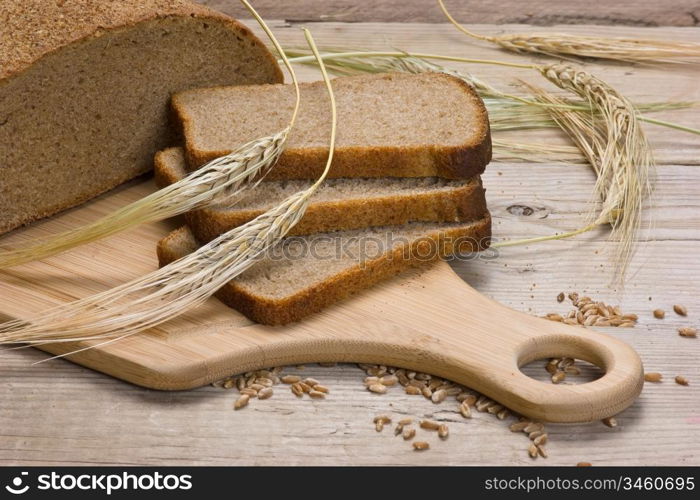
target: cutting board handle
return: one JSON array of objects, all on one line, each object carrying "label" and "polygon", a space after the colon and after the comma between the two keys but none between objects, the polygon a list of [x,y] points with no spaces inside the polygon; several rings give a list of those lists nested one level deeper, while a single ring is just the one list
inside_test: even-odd
[{"label": "cutting board handle", "polygon": [[[642,363],[634,350],[624,342],[591,329],[546,320],[513,310],[482,295],[459,278],[446,263],[440,262],[424,271],[403,276],[380,285],[300,322],[280,327],[209,322],[202,318],[203,327],[170,331],[167,343],[158,343],[156,336],[135,337],[101,350],[87,350],[75,355],[78,362],[145,386],[161,389],[184,389],[199,386],[233,374],[273,366],[317,362],[359,362],[392,365],[430,373],[462,384],[478,391],[517,412],[537,420],[559,422],[586,422],[613,416],[629,406],[640,393],[643,381]],[[606,374],[593,382],[575,385],[537,381],[524,374],[519,367],[538,359],[565,356],[586,360],[602,368]],[[109,362],[110,349],[144,353],[144,363]],[[54,353],[69,351],[76,346],[56,344],[46,347]]]}]

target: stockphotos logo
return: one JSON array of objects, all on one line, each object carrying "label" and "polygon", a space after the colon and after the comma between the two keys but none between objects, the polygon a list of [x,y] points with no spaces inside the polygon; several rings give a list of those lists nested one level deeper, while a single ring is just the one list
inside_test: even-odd
[{"label": "stockphotos logo", "polygon": [[[117,491],[163,491],[186,490],[192,489],[192,475],[178,475],[172,474],[164,475],[158,472],[142,474],[135,474],[124,472],[117,474],[60,474],[52,471],[51,473],[37,476],[36,490],[45,491],[86,491],[103,492],[109,495]],[[10,484],[5,486],[6,491],[14,495],[22,495],[30,489],[28,472],[21,472],[20,476],[13,478]]]},{"label": "stockphotos logo", "polygon": [[29,485],[24,485],[24,477],[28,476],[28,472],[21,472],[20,476],[14,477],[10,485],[6,485],[5,488],[7,491],[15,495],[20,495],[26,493],[29,489]]}]

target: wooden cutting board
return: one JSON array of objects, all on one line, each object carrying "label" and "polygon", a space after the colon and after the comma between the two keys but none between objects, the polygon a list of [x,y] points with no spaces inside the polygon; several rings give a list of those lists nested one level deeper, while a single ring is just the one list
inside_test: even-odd
[{"label": "wooden cutting board", "polygon": [[[537,419],[562,422],[587,421],[615,415],[631,404],[641,390],[643,379],[641,360],[629,346],[619,340],[590,330],[547,321],[511,310],[485,297],[467,285],[442,261],[422,270],[410,272],[364,292],[302,322],[282,327],[267,327],[253,323],[212,298],[200,308],[142,334],[67,356],[72,361],[141,386],[169,390],[198,387],[232,374],[270,366],[322,361],[381,363],[429,372],[469,386],[521,413]],[[24,318],[55,305],[110,288],[156,268],[155,244],[176,225],[162,222],[139,228],[46,260],[0,272],[0,313],[6,318]],[[1,239],[3,245],[14,246],[35,237],[58,232],[95,219],[156,189],[150,180],[132,183],[83,206]],[[536,359],[566,355],[587,360],[603,368],[607,374],[594,382],[580,385],[551,385],[530,379],[518,367]],[[86,342],[45,346],[44,350],[58,355],[92,345]]]}]

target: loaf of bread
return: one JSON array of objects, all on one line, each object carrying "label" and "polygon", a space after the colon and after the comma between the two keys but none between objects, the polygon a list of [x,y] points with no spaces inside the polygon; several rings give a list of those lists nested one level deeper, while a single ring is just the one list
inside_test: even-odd
[{"label": "loaf of bread", "polygon": [[282,74],[275,60],[260,40],[241,24],[223,15],[184,0],[0,0],[0,202],[0,233],[81,203],[149,170],[156,151],[173,143],[168,125],[169,99],[173,92],[204,86],[273,83],[282,82]]},{"label": "loaf of bread", "polygon": [[[399,225],[411,222],[445,222],[472,221],[482,217],[487,211],[484,191],[479,176],[465,180],[449,180],[432,177],[422,178],[353,178],[331,179],[324,182],[313,197],[302,220],[290,230],[290,235],[295,235],[378,226]],[[212,206],[186,214],[185,218],[191,230],[199,241],[206,242],[233,228],[241,225],[279,204],[287,197],[310,186],[313,180],[281,180],[277,181],[265,181],[243,192],[242,197],[232,207]],[[155,179],[160,188],[183,179],[187,174],[182,148],[169,148],[157,154],[155,160]]]},{"label": "loaf of bread", "polygon": [[[431,73],[415,74],[391,73],[337,78],[332,81],[337,104],[338,124],[335,154],[329,177],[419,177],[470,178],[480,174],[492,156],[488,118],[484,104],[472,88],[460,79],[445,74]],[[258,85],[189,90],[173,96],[173,108],[182,126],[188,165],[192,170],[254,139],[275,133],[287,126],[294,104],[294,91],[291,85]],[[277,165],[268,175],[268,179],[315,179],[321,174],[326,162],[330,132],[330,110],[324,82],[302,83],[300,113]]]},{"label": "loaf of bread", "polygon": [[[288,238],[282,242],[283,250],[266,257],[220,289],[216,296],[226,304],[260,324],[279,325],[297,321],[348,296],[411,267],[419,266],[456,252],[469,252],[482,250],[487,247],[490,236],[490,217],[487,212],[481,219],[471,223],[413,223],[401,226],[365,229]],[[166,265],[196,250],[199,244],[186,226],[171,233],[157,244],[160,265]]]}]

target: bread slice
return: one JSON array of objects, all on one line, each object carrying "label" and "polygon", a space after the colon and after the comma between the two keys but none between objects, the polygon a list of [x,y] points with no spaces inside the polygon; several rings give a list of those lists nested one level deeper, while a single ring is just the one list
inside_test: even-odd
[{"label": "bread slice", "polygon": [[[413,223],[401,226],[367,229],[287,238],[276,252],[260,261],[219,290],[217,296],[221,301],[260,324],[279,325],[297,321],[373,284],[390,277],[410,267],[415,267],[443,256],[454,254],[458,249],[462,252],[478,251],[487,247],[490,236],[490,216],[486,214],[480,220],[470,223]],[[161,266],[166,265],[196,250],[198,244],[188,227],[180,227],[158,243],[158,256]]]},{"label": "bread slice", "polygon": [[282,82],[282,74],[274,58],[259,39],[245,26],[221,14],[184,0],[124,0],[114,1],[76,0],[60,1],[34,0],[0,0],[0,176],[0,233],[81,203],[151,169],[153,154],[174,142],[169,124],[169,101],[171,93],[202,86],[272,83]]},{"label": "bread slice", "polygon": [[[487,210],[484,190],[479,177],[466,180],[448,180],[432,177],[428,178],[406,178],[332,179],[325,181],[314,196],[303,219],[291,230],[290,235],[298,235],[375,226],[397,225],[418,221],[445,222],[471,221],[481,217]],[[233,228],[246,223],[271,208],[278,205],[287,197],[311,185],[312,180],[291,180],[287,181],[268,181],[246,191],[243,198],[231,207],[214,206],[185,214],[186,221],[199,241],[206,242]],[[161,187],[177,182],[187,175],[182,148],[169,148],[157,154],[155,160],[155,182]]]},{"label": "bread slice", "polygon": [[[338,126],[335,154],[329,177],[419,177],[470,178],[481,173],[491,157],[491,146],[487,114],[483,103],[470,86],[458,78],[438,73],[411,74],[398,73],[355,76],[333,79],[333,87],[337,102]],[[254,139],[280,131],[288,125],[294,102],[293,86],[287,85],[267,85],[211,88],[181,92],[173,97],[173,108],[182,125],[189,167],[193,169]],[[270,179],[312,179],[318,177],[325,166],[330,132],[330,111],[324,82],[301,84],[301,107],[297,122],[289,137],[286,149],[270,175]]]}]

